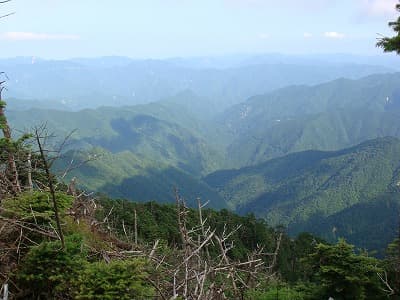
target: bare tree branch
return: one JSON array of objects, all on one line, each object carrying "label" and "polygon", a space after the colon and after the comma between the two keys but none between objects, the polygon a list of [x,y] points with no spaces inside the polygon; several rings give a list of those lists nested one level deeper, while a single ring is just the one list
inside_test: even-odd
[{"label": "bare tree branch", "polygon": [[[47,178],[49,188],[53,204],[53,208],[54,210],[57,227],[59,237],[60,237],[62,247],[63,251],[65,249],[65,245],[64,236],[62,230],[60,219],[59,215],[57,202],[55,189],[53,181],[54,179],[51,173],[50,174],[50,170],[47,159],[44,152],[42,142],[40,136],[40,131],[37,127],[35,131],[35,136],[37,144],[39,148],[41,157],[43,163]],[[45,127],[43,127],[42,130],[45,130]]]}]

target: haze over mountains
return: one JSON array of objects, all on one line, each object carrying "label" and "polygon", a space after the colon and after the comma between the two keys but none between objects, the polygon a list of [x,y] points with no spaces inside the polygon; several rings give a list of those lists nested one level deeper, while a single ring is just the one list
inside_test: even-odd
[{"label": "haze over mountains", "polygon": [[171,97],[185,90],[190,90],[199,96],[204,98],[214,105],[214,111],[221,111],[231,105],[245,101],[249,97],[289,85],[316,84],[342,77],[351,78],[359,78],[370,74],[390,72],[400,69],[400,65],[387,59],[376,57],[365,58],[361,57],[351,59],[349,56],[292,56],[273,55],[247,56],[246,55],[228,58],[172,59],[166,60],[134,60],[122,57],[109,57],[94,59],[75,59],[60,61],[53,61],[31,58],[0,59],[0,68],[9,76],[8,89],[9,97],[42,101],[36,106],[41,106],[47,103],[57,103],[61,109],[66,108],[75,110],[105,106],[118,106],[148,103]]},{"label": "haze over mountains", "polygon": [[[399,206],[398,188],[400,160],[400,73],[396,73],[399,63],[377,57],[366,58],[347,55],[290,57],[278,55],[238,56],[222,58],[204,58],[137,61],[121,57],[51,61],[27,59],[0,60],[0,68],[8,73],[8,118],[13,127],[22,130],[44,122],[60,138],[77,128],[65,151],[65,156],[55,167],[61,169],[72,161],[83,161],[90,155],[96,154],[100,158],[72,172],[69,178],[76,176],[83,188],[130,200],[173,202],[173,186],[180,189],[190,205],[195,205],[197,196],[210,201],[211,207],[232,209],[244,214],[253,213],[274,225],[283,224],[293,234],[308,230],[332,241],[343,235],[358,246],[381,250],[394,236],[393,228]],[[380,211],[375,219],[370,216],[372,211]]]}]

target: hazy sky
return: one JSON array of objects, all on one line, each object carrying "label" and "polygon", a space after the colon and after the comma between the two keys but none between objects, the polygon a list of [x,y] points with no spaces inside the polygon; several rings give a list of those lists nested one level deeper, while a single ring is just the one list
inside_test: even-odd
[{"label": "hazy sky", "polygon": [[137,58],[157,58],[181,56],[216,55],[238,53],[261,53],[276,52],[301,54],[306,53],[352,53],[373,54],[382,52],[374,47],[378,34],[392,34],[386,23],[397,17],[394,7],[398,0],[189,0],[14,0],[0,6],[0,15],[15,11],[16,15],[0,19],[0,57],[27,56],[38,56],[46,58],[60,58],[90,56],[121,55]]}]

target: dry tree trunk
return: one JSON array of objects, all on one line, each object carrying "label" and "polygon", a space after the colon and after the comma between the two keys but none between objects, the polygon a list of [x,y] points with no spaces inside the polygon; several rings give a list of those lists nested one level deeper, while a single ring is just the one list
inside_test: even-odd
[{"label": "dry tree trunk", "polygon": [[2,289],[1,289],[3,293],[3,295],[2,300],[8,300],[9,293],[8,290],[8,285],[6,282],[4,285],[3,283]]},{"label": "dry tree trunk", "polygon": [[27,159],[27,189],[30,191],[34,190],[33,189],[32,172],[32,162],[31,151],[29,151]]},{"label": "dry tree trunk", "polygon": [[136,246],[138,243],[138,234],[137,219],[137,212],[135,208],[134,213],[134,242]]},{"label": "dry tree trunk", "polygon": [[55,189],[53,181],[53,177],[51,173],[50,172],[50,168],[46,157],[44,151],[43,146],[41,141],[41,137],[38,129],[36,129],[35,132],[35,136],[37,144],[38,145],[40,154],[44,167],[48,183],[48,185],[52,199],[56,222],[58,233],[59,236],[61,241],[62,249],[63,251],[65,248],[65,243],[63,234],[59,215]]}]

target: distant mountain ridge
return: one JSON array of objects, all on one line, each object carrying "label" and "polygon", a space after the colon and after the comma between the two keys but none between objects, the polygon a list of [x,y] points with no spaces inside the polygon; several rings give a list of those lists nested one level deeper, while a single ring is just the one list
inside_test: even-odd
[{"label": "distant mountain ridge", "polygon": [[218,117],[217,122],[226,129],[232,139],[226,151],[239,166],[255,164],[289,153],[307,150],[336,150],[358,144],[366,140],[386,136],[400,136],[400,73],[390,74],[373,75],[357,80],[341,79],[311,87],[305,86],[296,86],[280,89],[273,92],[251,98],[247,101],[231,108]]},{"label": "distant mountain ridge", "polygon": [[254,57],[246,64],[232,64],[227,68],[199,68],[191,63],[184,60],[179,63],[175,60],[134,60],[122,57],[106,57],[91,59],[49,60],[30,58],[0,59],[0,69],[7,73],[8,79],[8,96],[23,99],[39,99],[45,101],[51,101],[61,104],[60,109],[64,106],[74,110],[104,106],[118,106],[142,104],[161,100],[172,96],[186,90],[191,90],[202,98],[206,98],[217,103],[218,111],[222,111],[233,104],[240,103],[252,96],[293,84],[315,84],[332,80],[342,77],[351,78],[359,78],[370,74],[392,72],[396,70],[385,66],[363,64],[310,62],[306,64],[300,60],[293,58],[284,63],[274,59],[265,59]]}]

